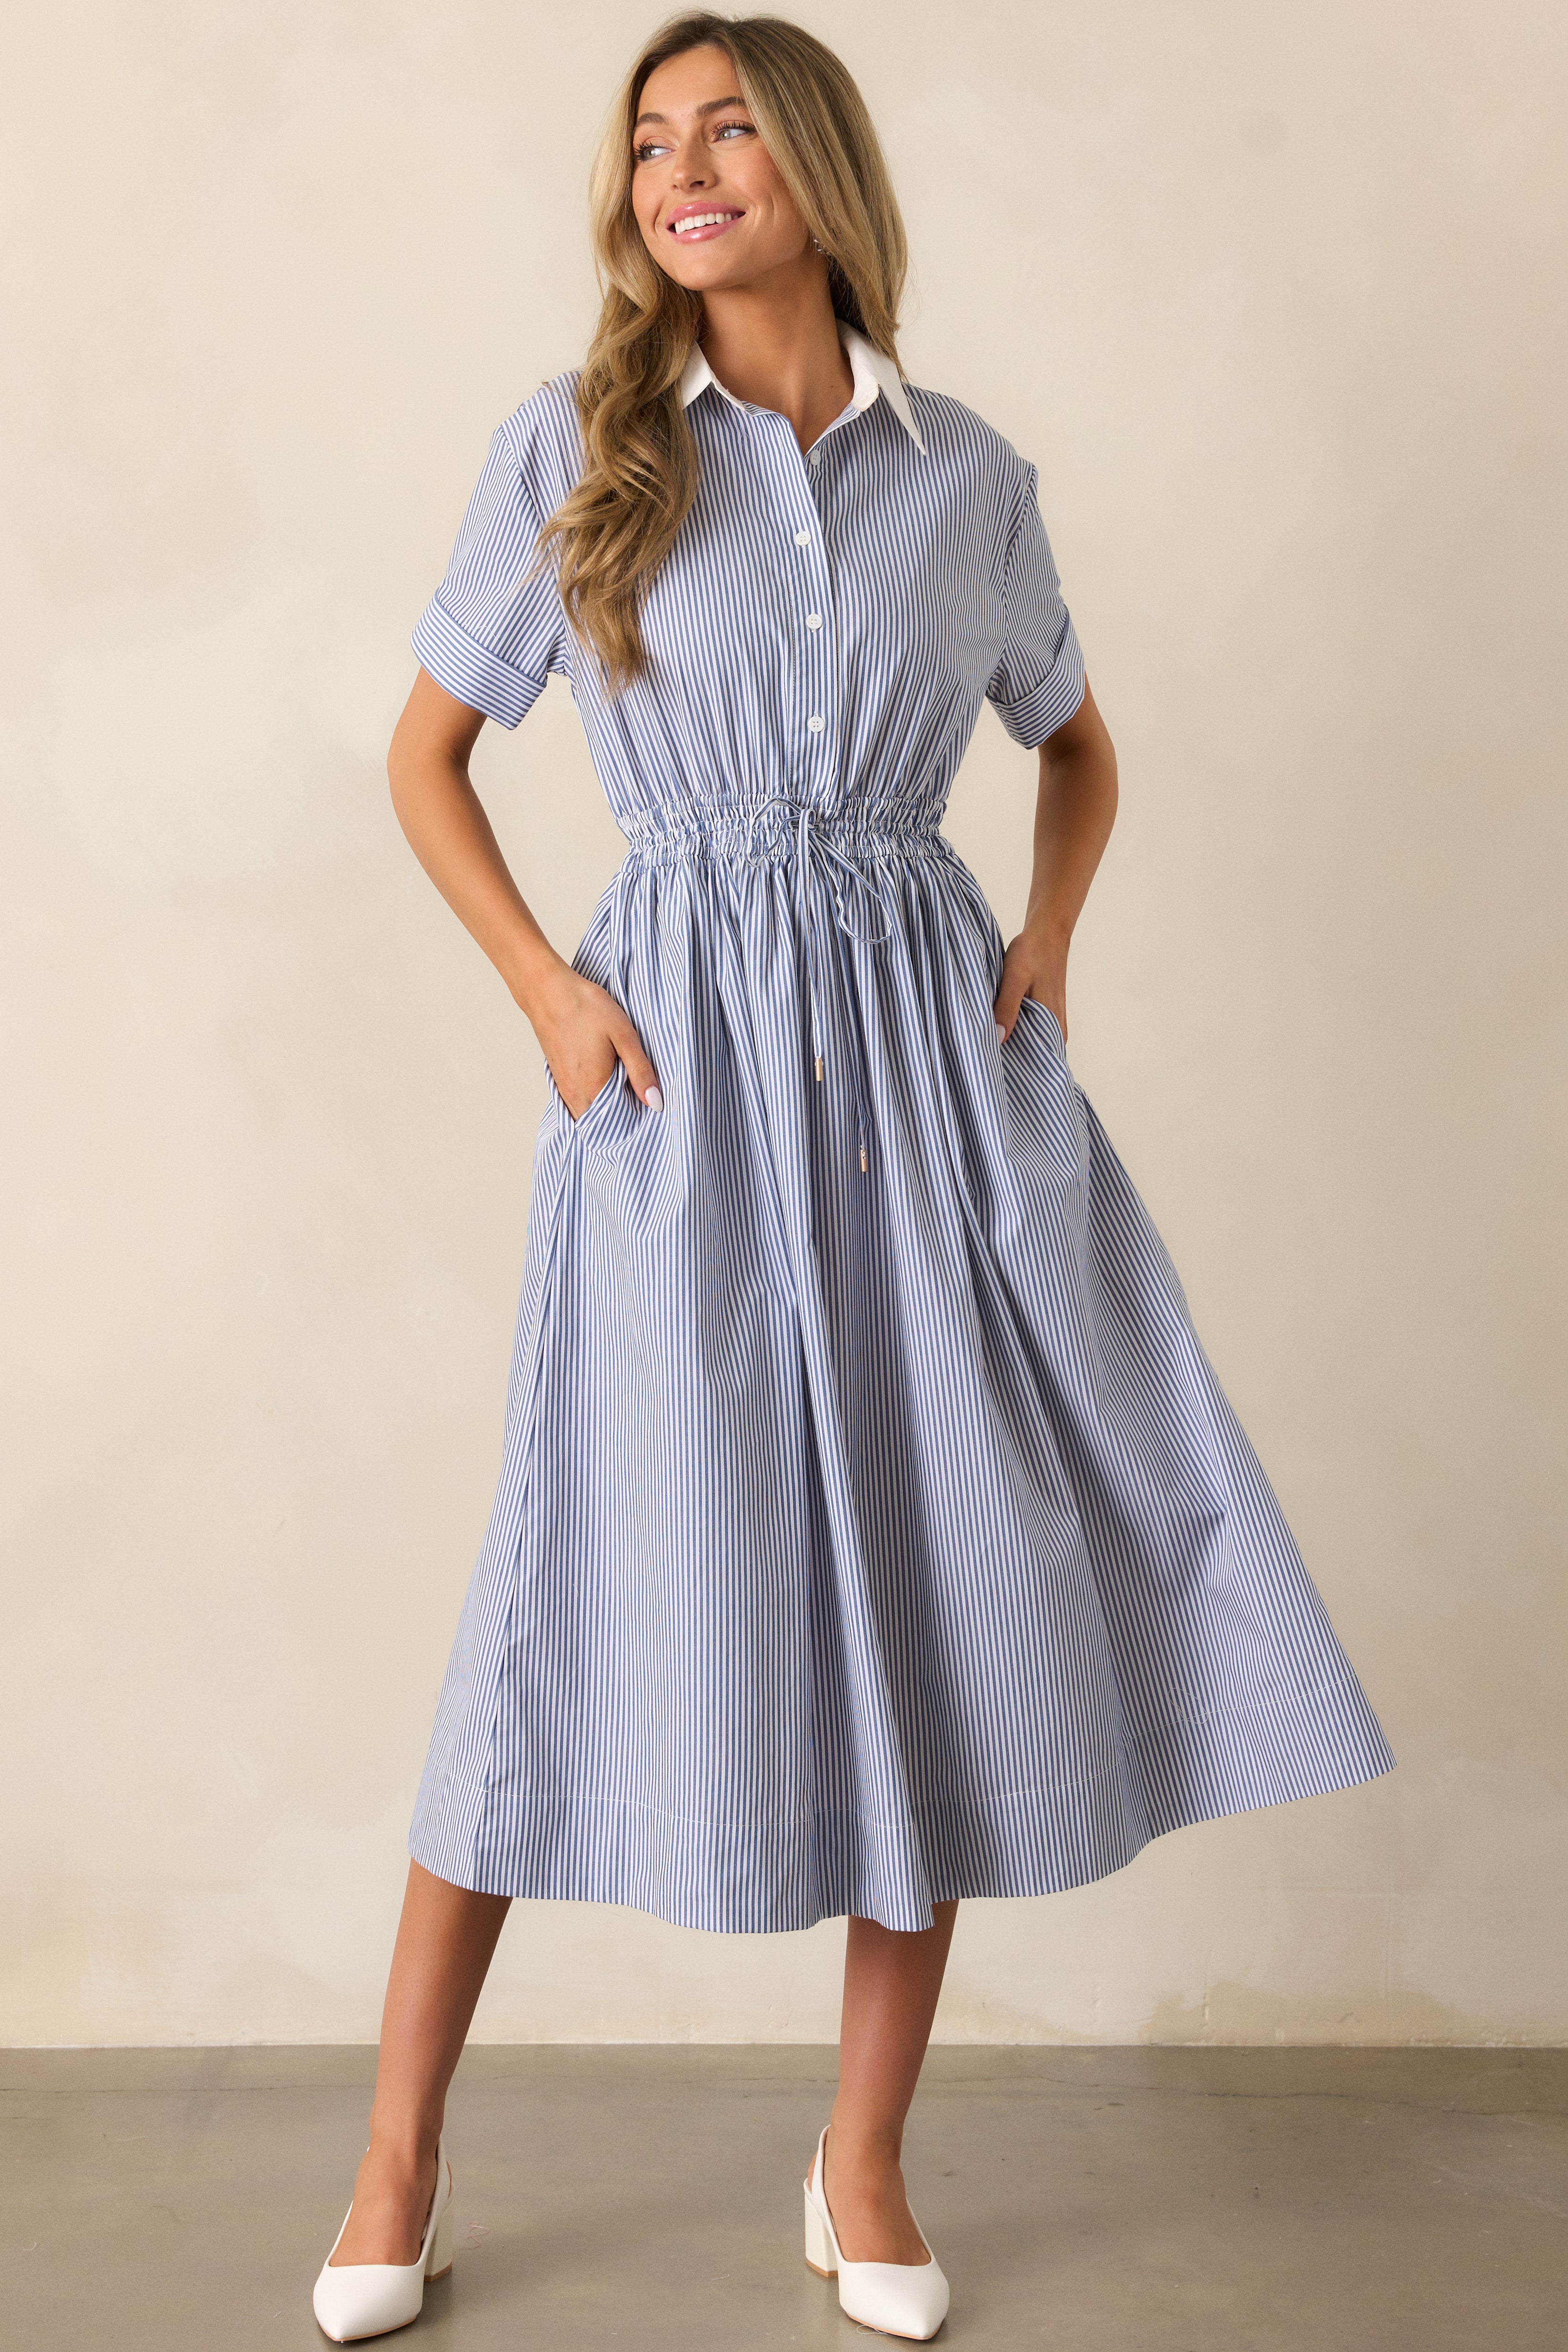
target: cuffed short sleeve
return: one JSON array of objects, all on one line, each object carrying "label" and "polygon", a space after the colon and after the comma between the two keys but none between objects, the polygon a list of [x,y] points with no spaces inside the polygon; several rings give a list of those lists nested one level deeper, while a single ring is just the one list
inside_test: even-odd
[{"label": "cuffed short sleeve", "polygon": [[544,510],[538,487],[529,480],[513,419],[497,428],[459,530],[444,578],[413,629],[411,645],[423,668],[453,696],[507,729],[517,727],[542,689],[549,673],[570,674],[568,635],[551,562],[533,570]]},{"label": "cuffed short sleeve", "polygon": [[985,691],[1011,738],[1026,749],[1039,746],[1079,709],[1085,690],[1082,657],[1037,503],[1037,468],[1025,463],[1016,493],[1002,589],[1002,645],[1000,657]]}]

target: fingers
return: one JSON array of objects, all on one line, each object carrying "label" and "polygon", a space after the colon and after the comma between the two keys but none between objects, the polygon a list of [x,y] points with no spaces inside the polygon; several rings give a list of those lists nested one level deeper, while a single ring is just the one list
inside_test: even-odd
[{"label": "fingers", "polygon": [[993,1007],[998,1044],[1005,1042],[1014,1024],[1019,1002],[1025,991],[1019,980],[1005,974]]},{"label": "fingers", "polygon": [[[656,1072],[628,1013],[605,988],[573,971],[565,977],[563,1001],[543,1008],[549,1018],[535,1016],[535,1028],[559,1096],[574,1120],[606,1086],[618,1061],[625,1070],[627,1086],[647,1107],[662,1112],[664,1106]],[[582,1104],[573,1101],[579,1083],[584,1087]],[[607,1047],[611,1057],[608,1070],[603,1070],[603,1056]]]},{"label": "fingers", "polygon": [[1015,943],[1011,944],[1005,954],[993,1011],[998,1045],[1005,1043],[1014,1025],[1019,1002],[1025,991],[1025,982],[1013,951]]},{"label": "fingers", "polygon": [[630,1023],[625,1019],[612,1026],[610,1034],[634,1093],[652,1109],[662,1112],[664,1105],[654,1067],[645,1052],[639,1036]]}]

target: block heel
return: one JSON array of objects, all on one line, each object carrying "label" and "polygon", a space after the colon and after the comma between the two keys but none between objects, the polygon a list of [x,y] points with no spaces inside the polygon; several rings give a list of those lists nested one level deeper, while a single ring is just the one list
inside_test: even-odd
[{"label": "block heel", "polygon": [[450,2272],[453,2261],[453,2234],[452,2206],[449,2197],[442,2208],[431,2244],[425,2274],[427,2282],[442,2279]]},{"label": "block heel", "polygon": [[349,2264],[334,2267],[331,2258],[340,2243],[349,2218],[347,2213],[313,2289],[312,2305],[319,2326],[331,2340],[340,2343],[358,2342],[406,2326],[420,2315],[426,2282],[446,2275],[452,2266],[452,2178],[443,2134],[438,2144],[436,2185],[418,2256],[409,2265]]},{"label": "block heel", "polygon": [[810,2180],[805,2183],[805,2262],[824,2277],[837,2278],[839,2304],[845,2315],[867,2328],[911,2340],[927,2341],[940,2329],[949,2307],[949,2284],[916,2218],[910,2213],[930,2259],[923,2264],[847,2262],[842,2254],[824,2191],[824,2150],[828,2126],[823,2126]]},{"label": "block heel", "polygon": [[805,2186],[805,2251],[806,2263],[822,2277],[832,2278],[837,2267],[836,2252],[830,2233],[818,2214],[812,2200],[810,2186]]}]

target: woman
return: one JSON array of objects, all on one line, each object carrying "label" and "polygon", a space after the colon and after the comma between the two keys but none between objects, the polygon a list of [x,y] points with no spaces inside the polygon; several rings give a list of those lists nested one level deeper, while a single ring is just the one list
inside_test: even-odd
[{"label": "woman", "polygon": [[[848,1918],[839,2092],[805,2173],[806,2254],[864,2324],[922,2341],[942,2324],[948,2284],[907,2202],[899,2156],[960,1898],[1064,1889],[1112,1871],[1168,1829],[1372,1779],[1394,1760],[1192,1328],[1171,1262],[1066,1061],[1068,944],[1113,821],[1117,776],[1037,507],[1035,468],[962,404],[903,382],[894,340],[906,253],[897,205],[859,94],[830,51],[780,19],[688,16],[664,28],[634,67],[595,168],[593,219],[608,294],[584,368],[547,383],[498,428],[444,580],[414,632],[420,667],[388,763],[397,813],[417,856],[533,1023],[547,1065],[501,1480],[444,1685],[410,1843],[412,1865],[388,1989],[369,2148],[315,2305],[340,2341],[402,2325],[448,2257],[443,2101],[509,1901],[517,1895],[628,1903],[680,1924],[742,1934]],[[516,726],[552,673],[567,676],[627,852],[569,963],[541,933],[506,869],[466,771],[483,719]],[[1041,763],[1033,877],[1025,927],[1006,949],[978,886],[937,826],[983,699]]]}]

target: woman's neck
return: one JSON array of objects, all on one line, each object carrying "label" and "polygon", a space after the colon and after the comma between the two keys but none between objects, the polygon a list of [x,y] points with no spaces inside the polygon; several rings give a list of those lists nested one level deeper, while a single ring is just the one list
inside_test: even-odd
[{"label": "woman's neck", "polygon": [[853,374],[838,334],[824,268],[805,270],[798,265],[754,285],[708,293],[699,341],[715,376],[734,397],[784,415],[803,450],[807,449],[843,411],[853,393]]}]

